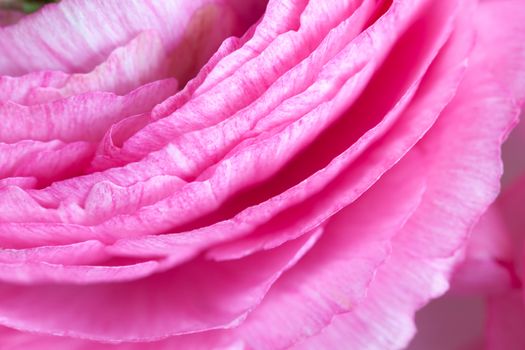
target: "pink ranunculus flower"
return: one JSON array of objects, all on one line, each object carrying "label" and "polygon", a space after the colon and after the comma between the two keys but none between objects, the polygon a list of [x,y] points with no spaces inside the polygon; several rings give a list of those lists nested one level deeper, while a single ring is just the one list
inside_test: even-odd
[{"label": "pink ranunculus flower", "polygon": [[150,349],[397,349],[406,346],[415,332],[414,312],[448,289],[450,273],[463,254],[470,230],[499,193],[501,143],[516,123],[525,93],[525,1],[454,0],[286,0],[157,0],[63,0],[0,30],[0,350],[53,349],[137,350]]}]

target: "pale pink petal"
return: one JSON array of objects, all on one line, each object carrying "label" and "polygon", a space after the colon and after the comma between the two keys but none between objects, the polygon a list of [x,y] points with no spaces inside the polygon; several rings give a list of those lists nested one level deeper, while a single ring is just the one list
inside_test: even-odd
[{"label": "pale pink petal", "polygon": [[485,294],[490,293],[503,292],[515,286],[518,282],[515,275],[513,259],[514,259],[514,250],[513,243],[503,220],[502,213],[497,202],[493,204],[476,225],[473,230],[467,246],[465,260],[455,269],[452,281],[452,288],[454,292],[463,293],[480,293]]},{"label": "pale pink petal", "polygon": [[34,104],[30,96],[30,94],[34,88],[39,87],[58,86],[65,83],[69,75],[59,71],[37,71],[19,77],[5,76],[0,76],[0,101],[3,102],[12,101],[16,103],[27,105]]},{"label": "pale pink petal", "polygon": [[[10,101],[25,105],[33,105],[91,91],[104,91],[122,95],[128,93],[146,83],[167,77],[169,68],[169,60],[158,35],[152,31],[147,31],[139,34],[124,46],[115,49],[106,60],[89,73],[83,74],[68,74],[58,71],[43,71],[33,72],[20,77],[0,76],[0,101]],[[148,55],[143,54],[148,51]]]},{"label": "pale pink petal", "polygon": [[147,83],[168,77],[170,63],[169,58],[163,47],[159,35],[153,31],[146,31],[139,34],[124,46],[115,49],[106,60],[89,73],[83,74],[72,74],[61,84],[46,87],[36,86],[26,98],[32,104],[42,101],[48,101],[92,91],[103,91],[112,92],[119,95],[124,95]]},{"label": "pale pink petal", "polygon": [[[155,30],[160,34],[164,46],[169,53],[179,48],[180,65],[193,60],[203,60],[213,52],[224,38],[232,34],[240,34],[256,19],[262,8],[257,2],[227,2],[210,0],[194,1],[155,1],[148,3],[132,1],[126,5],[126,11],[121,11],[121,1],[112,1],[97,2],[82,0],[72,0],[46,6],[35,14],[24,18],[14,25],[0,29],[0,47],[3,53],[0,59],[0,74],[18,75],[37,70],[58,70],[70,72],[85,72],[90,70],[102,61],[115,48],[123,45],[144,30]],[[198,42],[197,49],[183,45],[185,41],[198,39],[207,38]],[[112,26],[111,36],[106,29],[107,23],[118,23],[118,26]],[[252,13],[245,10],[250,7],[258,9]]]},{"label": "pale pink petal", "polygon": [[509,170],[511,174],[507,172],[502,179],[503,190],[498,199],[483,216],[473,230],[467,247],[465,260],[456,270],[453,277],[452,285],[455,292],[460,292],[488,294],[501,293],[520,286],[522,282],[518,272],[523,269],[521,259],[525,239],[522,229],[525,223],[521,213],[525,200],[525,171],[520,169],[520,162],[523,163],[521,151],[525,141],[525,134],[522,134],[523,122],[513,130],[503,148],[503,155],[505,171]]}]

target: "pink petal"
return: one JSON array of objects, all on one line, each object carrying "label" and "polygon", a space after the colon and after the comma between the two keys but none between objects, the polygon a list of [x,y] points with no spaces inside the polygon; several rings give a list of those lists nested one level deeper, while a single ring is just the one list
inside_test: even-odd
[{"label": "pink petal", "polygon": [[[289,234],[292,238],[299,226],[287,233],[284,229],[289,225],[282,225],[289,219],[296,217],[303,221],[301,225],[308,225],[307,216],[298,214],[312,210],[312,204],[305,202],[309,195],[318,192],[340,173],[345,175],[340,177],[328,190],[312,198],[312,203],[319,201],[321,210],[311,216],[324,220],[323,215],[330,214],[330,208],[339,208],[350,203],[365,190],[403,155],[421,136],[431,124],[439,111],[449,100],[458,83],[463,69],[462,64],[469,41],[462,42],[463,50],[451,51],[452,58],[441,60],[428,80],[434,82],[444,69],[449,73],[436,89],[443,92],[439,94],[425,88],[425,94],[416,97],[413,108],[401,120],[383,142],[362,154],[361,145],[366,145],[382,133],[375,130],[371,132],[372,137],[365,136],[362,143],[358,141],[355,148],[352,147],[333,160],[327,167],[296,186],[265,202],[241,212],[232,219],[186,233],[125,239],[117,242],[112,248],[127,254],[163,254],[200,241],[213,243],[222,235],[231,238],[252,230],[254,225],[260,225],[282,210],[302,202],[307,204],[289,212],[284,212],[277,222],[271,222],[265,227],[261,227],[260,234],[266,232],[271,235],[276,231],[280,232],[277,240],[281,239],[281,235]],[[279,175],[277,188],[282,188],[285,177]],[[350,168],[345,168],[361,154],[360,160]],[[267,194],[271,189],[263,188],[261,192]],[[305,163],[313,156],[304,156]],[[289,223],[292,228],[296,225],[293,221]],[[322,142],[329,142],[328,138]]]},{"label": "pink petal", "polygon": [[[100,224],[96,229],[96,236],[91,230],[85,229],[85,239],[117,238],[124,236],[163,231],[188,222],[200,215],[215,209],[234,192],[261,180],[273,173],[304,145],[312,141],[321,130],[320,126],[337,117],[347,105],[349,92],[356,93],[354,82],[350,81],[338,92],[333,102],[324,104],[306,116],[307,120],[299,120],[271,137],[261,136],[257,144],[248,143],[234,152],[229,159],[222,161],[216,169],[209,169],[209,178],[193,182],[153,205],[143,207],[129,215],[118,215]],[[399,88],[403,91],[413,89],[418,83],[417,77],[425,71],[428,63],[446,38],[450,29],[450,21],[448,26],[436,26],[429,34],[433,39],[419,52],[422,56],[421,64],[413,66],[412,74],[405,74],[403,79],[391,79],[401,86],[392,85],[392,95],[380,104],[373,104],[372,110],[368,110],[367,99],[373,97],[375,88],[384,87],[379,82],[382,74],[389,76],[393,71],[402,72],[397,66],[387,66],[377,77],[378,81],[370,87],[357,108],[364,114],[369,113],[374,116],[371,121],[372,125],[383,117],[384,109],[388,109],[398,98],[395,88]],[[397,8],[389,12],[380,25],[373,27],[372,35],[363,35],[361,44],[355,42],[348,48],[350,52],[370,46],[385,55],[395,40],[394,34],[388,36],[388,40],[379,38],[396,20],[408,26],[411,16],[411,12],[398,19],[394,14],[398,12],[403,13],[406,9]],[[332,147],[320,148],[330,150],[317,158],[320,164],[307,162],[311,157],[303,154],[305,161],[298,167],[299,171],[292,170],[292,177],[267,193],[273,193],[284,185],[298,181],[306,175],[314,172],[328,162],[348,145],[346,143]],[[176,150],[168,148],[163,153],[175,161],[168,162],[161,157],[162,167],[155,161],[155,168],[142,162],[130,164],[129,169],[136,168],[141,170],[132,174],[142,177],[156,171],[162,174],[170,173],[166,166],[181,163]],[[52,191],[54,197],[65,196],[70,200],[72,195],[68,183],[72,184],[76,182],[74,194],[84,198],[79,188],[90,189],[84,181],[95,184],[94,180],[106,175],[99,174],[90,178],[83,178],[54,184]],[[331,68],[338,73],[348,62],[342,52]],[[275,160],[275,156],[284,143],[289,144],[290,137],[296,140],[292,143],[296,149],[287,149],[286,153]],[[68,207],[59,208],[61,217],[82,219],[83,215],[65,212]],[[37,238],[27,230],[28,225],[18,228],[24,234],[24,239],[38,242]],[[364,84],[372,73],[378,59],[366,69],[360,84]],[[336,133],[343,131],[342,127],[335,126],[331,129],[338,137],[326,135],[328,139],[340,140]],[[355,129],[357,135],[370,127],[368,121]],[[410,45],[416,37],[407,34],[403,45]],[[378,42],[385,44],[376,48],[370,38],[376,37]],[[121,169],[110,169],[107,174],[121,172]],[[247,169],[250,173],[235,171],[240,167]],[[149,161],[155,160],[156,153],[147,157]],[[439,20],[448,21],[450,17],[442,16]],[[380,165],[379,173],[384,172],[384,166]],[[177,214],[168,211],[177,207]],[[122,227],[121,231],[115,231],[115,227]],[[327,69],[327,79],[332,76]],[[189,208],[186,203],[196,203]],[[353,128],[353,124],[344,127]],[[148,226],[142,225],[148,220]],[[65,232],[57,236],[66,236]],[[402,47],[397,54],[402,54]],[[72,221],[76,224],[83,221]],[[416,27],[412,33],[418,32]],[[314,145],[312,150],[319,148]],[[79,207],[72,207],[75,211]]]},{"label": "pink petal", "polygon": [[[309,329],[319,328],[329,319],[335,310],[343,310],[355,304],[361,299],[378,264],[383,262],[389,251],[389,239],[403,224],[417,206],[422,195],[424,184],[423,172],[415,171],[419,166],[418,158],[414,156],[400,163],[359,200],[330,219],[325,235],[306,256],[274,285],[263,301],[240,327],[232,330],[182,336],[151,344],[152,348],[168,348],[175,346],[198,348],[218,348],[218,344],[239,342],[243,338],[244,343],[259,347],[283,345],[283,341],[289,341],[286,336],[293,334],[296,338]],[[88,347],[88,342],[56,338],[42,338],[52,344],[82,345]],[[279,334],[265,332],[265,327],[271,318],[275,328],[287,335],[281,339]],[[276,326],[288,318],[280,317],[282,311],[300,318],[302,322],[287,322]],[[413,173],[422,175],[410,181],[405,180]],[[125,344],[116,348],[134,349],[134,345]],[[404,200],[384,201],[384,197]],[[372,213],[369,209],[372,206],[378,209]],[[348,284],[347,279],[352,279],[356,283]],[[311,305],[316,305],[320,310],[314,310]],[[386,219],[381,221],[376,220],[378,216]],[[311,323],[310,327],[305,327],[305,322]],[[302,285],[311,286],[303,290]]]},{"label": "pink petal", "polygon": [[130,265],[116,266],[65,265],[42,262],[0,263],[0,280],[3,283],[8,283],[32,286],[44,283],[88,284],[93,283],[116,283],[143,278],[150,275],[159,270],[161,263],[154,261],[146,261]]},{"label": "pink petal", "polygon": [[0,141],[10,143],[25,140],[33,140],[48,141],[52,140],[73,141],[99,141],[112,124],[126,117],[145,112],[172,94],[177,91],[177,81],[170,79],[152,83],[139,88],[125,96],[117,96],[113,93],[93,92],[70,97],[52,102],[30,106],[23,106],[12,102],[0,103],[0,117],[4,123],[0,133]]},{"label": "pink petal", "polygon": [[424,171],[419,170],[419,158],[414,155],[408,157],[388,173],[358,200],[329,219],[323,237],[309,253],[274,285],[261,305],[238,328],[231,330],[232,339],[242,339],[248,348],[268,349],[285,348],[301,339],[315,334],[329,322],[335,314],[354,309],[365,296],[376,271],[380,265],[387,263],[390,252],[390,241],[417,207],[424,191]]},{"label": "pink petal", "polygon": [[105,253],[104,246],[101,242],[92,240],[65,246],[43,246],[36,248],[23,250],[7,249],[0,250],[0,262],[12,263],[41,262],[69,264],[75,265],[88,264],[109,257],[107,253]]},{"label": "pink petal", "polygon": [[484,294],[489,293],[503,292],[513,287],[516,283],[516,277],[513,268],[513,243],[504,222],[497,202],[496,201],[482,217],[473,230],[467,247],[465,260],[456,269],[452,281],[452,287],[453,291],[461,293],[480,293]]},{"label": "pink petal", "polygon": [[[345,349],[349,343],[355,348],[378,349],[405,347],[415,331],[412,318],[415,311],[430,299],[443,293],[448,287],[447,277],[457,258],[457,253],[464,243],[470,228],[494,199],[498,191],[498,180],[502,170],[499,155],[501,143],[515,120],[517,113],[513,102],[492,78],[484,73],[484,65],[471,65],[453,101],[442,114],[437,124],[418,146],[426,155],[429,174],[428,189],[421,205],[394,242],[392,257],[379,270],[366,298],[354,311],[335,318],[331,325],[316,337],[306,342],[301,348],[322,348]],[[475,52],[487,50],[478,46]],[[470,128],[474,124],[478,127]]]},{"label": "pink petal", "polygon": [[523,1],[519,0],[504,0],[502,1],[486,1],[482,2],[479,9],[476,14],[475,20],[479,35],[479,43],[480,47],[491,48],[498,48],[482,52],[480,51],[476,59],[483,63],[486,70],[500,83],[502,88],[521,105],[525,100],[525,46],[523,43],[523,33],[525,33],[525,14],[523,10]]},{"label": "pink petal", "polygon": [[[103,91],[112,92],[119,95],[124,95],[145,84],[168,77],[169,59],[158,34],[153,31],[146,31],[140,33],[123,47],[118,47],[110,54],[106,60],[89,73],[83,74],[72,74],[61,84],[46,87],[36,86],[27,99],[32,103],[51,100],[80,94],[90,91]],[[144,56],[144,52],[149,53]]]},{"label": "pink petal", "polygon": [[[92,157],[95,151],[95,145],[91,143],[82,141],[77,142],[67,143],[55,140],[46,142],[28,140],[24,140],[12,144],[0,143],[0,178],[11,177],[34,177],[38,179],[40,186],[44,186],[54,181],[77,175],[89,165],[89,161]],[[0,212],[0,217],[5,218],[4,212]],[[7,198],[2,198],[2,202],[11,205],[6,202]],[[30,220],[31,215],[25,218]],[[21,213],[19,217],[24,217]]]},{"label": "pink petal", "polygon": [[[232,262],[208,262],[198,259],[174,269],[132,282],[96,284],[78,286],[69,284],[51,284],[24,286],[5,283],[0,283],[0,323],[24,331],[109,341],[149,341],[174,335],[219,328],[227,328],[237,325],[262,299],[270,287],[281,274],[295,264],[315,243],[321,233],[317,230],[306,236],[270,251]],[[38,298],[39,302],[33,303],[34,298]]]},{"label": "pink petal", "polygon": [[[335,2],[324,5],[315,1],[309,2],[301,16],[301,25],[297,31],[289,31],[279,36],[266,47],[256,49],[261,53],[238,68],[229,76],[204,92],[195,96],[172,114],[155,123],[151,123],[123,144],[122,154],[125,159],[139,159],[150,152],[159,149],[167,143],[185,133],[182,140],[174,144],[183,153],[189,153],[188,146],[199,146],[196,140],[203,139],[211,141],[213,137],[202,135],[187,135],[189,131],[210,127],[207,135],[221,135],[217,130],[231,130],[235,134],[245,133],[255,129],[256,123],[284,101],[289,105],[301,106],[300,110],[294,111],[292,115],[301,115],[314,108],[307,105],[308,99],[314,99],[309,103],[315,107],[327,92],[316,89],[300,99],[285,101],[305,90],[314,83],[321,67],[334,56],[361,31],[375,6],[368,0],[358,11],[354,12],[360,1]],[[235,135],[225,135],[221,141],[226,145],[202,145],[202,152],[194,152],[190,155],[197,156],[201,153],[205,155],[210,152],[219,153],[216,149],[230,149],[234,146],[226,143]],[[225,125],[211,126],[228,118],[232,119]],[[292,110],[288,107],[284,114],[288,115]],[[282,115],[281,120],[285,120],[286,116]],[[190,145],[185,147],[183,141]],[[325,17],[324,21],[318,20]]]},{"label": "pink petal", "polygon": [[[69,75],[63,72],[57,71],[37,71],[19,77],[5,76],[0,76],[0,101],[3,102],[11,101],[17,103],[25,105],[33,104],[31,96],[32,90],[38,87],[58,86],[65,83]],[[41,100],[40,102],[45,102],[45,100]]]}]

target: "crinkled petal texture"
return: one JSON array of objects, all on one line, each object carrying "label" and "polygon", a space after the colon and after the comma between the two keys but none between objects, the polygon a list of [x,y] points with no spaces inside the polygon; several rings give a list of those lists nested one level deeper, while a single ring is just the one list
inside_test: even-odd
[{"label": "crinkled petal texture", "polygon": [[124,8],[119,1],[64,0],[0,29],[0,120],[0,343],[3,349],[365,349],[398,349],[407,345],[414,333],[414,311],[447,290],[450,272],[461,256],[471,228],[498,194],[501,171],[500,145],[516,122],[523,95],[525,30],[519,14],[525,12],[524,1],[429,0],[259,1],[224,0],[130,1]]}]

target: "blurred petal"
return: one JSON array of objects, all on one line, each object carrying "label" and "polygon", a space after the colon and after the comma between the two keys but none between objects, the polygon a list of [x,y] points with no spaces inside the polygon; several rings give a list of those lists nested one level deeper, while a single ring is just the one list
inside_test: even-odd
[{"label": "blurred petal", "polygon": [[413,340],[405,350],[482,350],[483,331],[484,323],[484,301],[479,297],[456,296],[447,294],[446,295],[431,302],[416,313],[416,319],[417,333]]},{"label": "blurred petal", "polygon": [[508,93],[510,97],[515,98],[518,104],[525,102],[525,47],[524,43],[525,19],[524,2],[520,0],[504,0],[500,1],[482,1],[476,14],[475,21],[478,32],[479,47],[490,48],[484,51],[480,50],[475,60],[482,62],[486,71],[493,76],[495,80],[501,84],[502,89]]},{"label": "blurred petal", "polygon": [[1,10],[0,8],[0,27],[3,27],[11,25],[15,23],[19,20],[24,16],[24,13],[18,11],[6,10]]},{"label": "blurred petal", "polygon": [[522,291],[491,297],[488,302],[488,315],[486,335],[486,350],[521,350],[525,348],[525,333],[523,330],[525,323],[525,305]]}]

